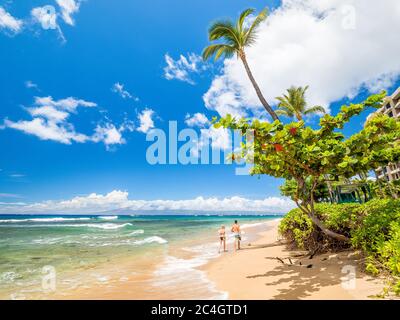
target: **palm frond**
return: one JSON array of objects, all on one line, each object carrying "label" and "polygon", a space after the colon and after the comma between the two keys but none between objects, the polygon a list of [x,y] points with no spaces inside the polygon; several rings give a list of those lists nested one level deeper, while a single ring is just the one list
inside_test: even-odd
[{"label": "palm frond", "polygon": [[244,45],[249,45],[253,44],[256,38],[256,32],[258,27],[261,23],[267,19],[268,13],[268,9],[266,8],[264,8],[258,15],[253,22],[247,31],[245,35],[245,41]]},{"label": "palm frond", "polygon": [[202,57],[204,61],[208,60],[209,59],[213,56],[215,55],[215,60],[219,59],[223,54],[226,58],[232,57],[236,51],[235,47],[230,46],[225,44],[214,44],[207,47],[203,50]]},{"label": "palm frond", "polygon": [[243,31],[243,27],[245,20],[247,17],[255,12],[255,9],[253,8],[248,8],[241,13],[239,18],[237,22],[237,29],[241,31]]},{"label": "palm frond", "polygon": [[293,113],[292,115],[288,110],[281,109],[279,109],[274,112],[279,116],[285,116],[291,118],[293,117]]},{"label": "palm frond", "polygon": [[313,106],[315,107],[311,107],[304,111],[304,114],[321,113],[326,113],[325,109],[321,106]]},{"label": "palm frond", "polygon": [[238,33],[235,27],[231,21],[218,21],[214,23],[213,23],[211,27],[209,29],[209,40],[212,41],[218,40],[222,38],[231,45],[238,44],[240,41]]},{"label": "palm frond", "polygon": [[236,48],[228,45],[222,45],[216,52],[215,57],[215,61],[219,59],[222,56],[224,56],[224,58],[231,58],[236,52],[237,51]]}]

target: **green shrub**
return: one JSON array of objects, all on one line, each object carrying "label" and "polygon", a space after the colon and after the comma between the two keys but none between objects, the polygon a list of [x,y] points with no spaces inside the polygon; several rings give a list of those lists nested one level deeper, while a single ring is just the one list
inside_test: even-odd
[{"label": "green shrub", "polygon": [[[292,209],[282,220],[279,229],[281,235],[292,242],[298,247],[312,251],[323,245],[326,247],[332,248],[338,245],[338,242],[328,237],[316,228],[309,217],[299,209]],[[316,209],[316,213],[325,224],[331,230],[345,235],[350,236],[350,232],[357,215],[357,209],[361,206],[358,204],[317,204],[315,208]]]},{"label": "green shrub", "polygon": [[356,248],[360,248],[370,254],[375,254],[382,243],[389,239],[390,235],[389,233],[392,222],[400,222],[400,200],[383,199],[383,200],[376,199],[361,206],[360,210],[358,213],[358,223],[352,228],[351,237],[352,245]]},{"label": "green shrub", "polygon": [[[348,236],[351,240],[351,246],[355,249],[361,249],[367,258],[365,266],[366,271],[373,275],[378,275],[382,270],[390,274],[392,279],[392,291],[400,295],[400,200],[386,199],[376,199],[364,204],[317,204],[315,209],[317,214],[328,229]],[[279,231],[281,235],[292,242],[296,247],[312,251],[317,249],[340,249],[345,245],[325,236],[319,229],[314,226],[310,218],[297,208],[289,212],[282,220],[279,227]]]},{"label": "green shrub", "polygon": [[304,213],[299,209],[294,209],[289,212],[281,222],[279,226],[279,232],[282,236],[296,244],[296,246],[302,249],[310,249],[308,244],[312,242],[313,236],[315,234],[316,230],[310,218]]}]

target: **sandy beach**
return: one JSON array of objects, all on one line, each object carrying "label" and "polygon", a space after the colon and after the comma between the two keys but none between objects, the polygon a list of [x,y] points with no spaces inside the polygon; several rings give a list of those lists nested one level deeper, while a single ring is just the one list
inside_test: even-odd
[{"label": "sandy beach", "polygon": [[[279,219],[268,222],[268,230],[259,233],[259,238],[253,243],[243,243],[243,249],[235,253],[230,246],[230,251],[215,259],[204,267],[208,277],[216,286],[218,290],[227,292],[229,299],[324,299],[372,299],[381,292],[384,286],[383,280],[370,277],[363,272],[361,267],[362,257],[357,252],[349,251],[338,253],[328,253],[316,256],[311,259],[307,257],[297,257],[303,252],[289,251],[285,245],[267,247],[278,240],[278,230]],[[349,277],[348,271],[355,270],[355,277]],[[276,257],[282,259],[285,263],[280,262]]]}]

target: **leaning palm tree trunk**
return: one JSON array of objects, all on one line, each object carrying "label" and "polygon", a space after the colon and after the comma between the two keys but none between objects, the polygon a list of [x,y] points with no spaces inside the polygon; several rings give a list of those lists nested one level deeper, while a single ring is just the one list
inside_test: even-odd
[{"label": "leaning palm tree trunk", "polygon": [[244,52],[240,52],[240,59],[241,59],[243,63],[248,76],[255,90],[257,95],[265,109],[270,114],[274,121],[276,120],[280,121],[278,117],[274,111],[268,103],[264,97],[252,73],[247,61],[246,56]]}]

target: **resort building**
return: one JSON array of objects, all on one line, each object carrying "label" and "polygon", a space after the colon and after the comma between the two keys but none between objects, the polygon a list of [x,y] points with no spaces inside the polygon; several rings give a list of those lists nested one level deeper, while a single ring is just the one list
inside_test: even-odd
[{"label": "resort building", "polygon": [[[382,113],[387,114],[389,117],[400,118],[400,86],[393,94],[386,99],[381,108],[376,111]],[[389,165],[385,167],[381,167],[376,170],[377,177],[380,179],[385,179],[389,181],[400,180],[400,162],[398,163],[394,163]]]}]

